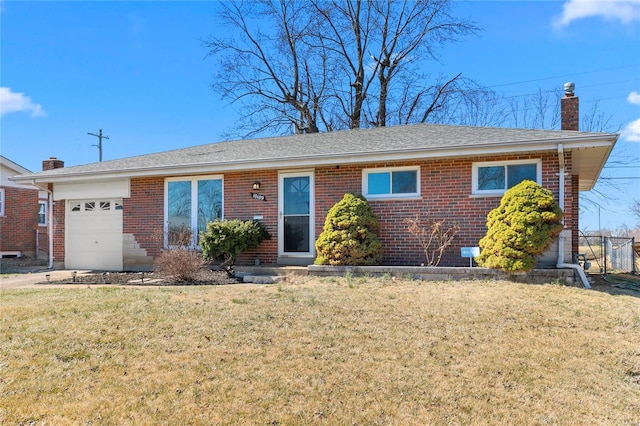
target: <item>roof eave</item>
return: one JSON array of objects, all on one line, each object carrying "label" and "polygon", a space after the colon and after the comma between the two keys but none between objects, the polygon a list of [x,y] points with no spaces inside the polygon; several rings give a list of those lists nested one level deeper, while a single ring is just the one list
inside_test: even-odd
[{"label": "roof eave", "polygon": [[604,155],[601,156],[597,169],[593,175],[594,177],[589,179],[588,183],[584,184],[585,181],[579,180],[579,191],[588,191],[592,190],[595,186],[600,176],[617,141],[619,137],[619,134],[614,134],[615,137],[608,146],[604,145],[600,145],[600,147],[605,147],[606,151]]},{"label": "roof eave", "polygon": [[[133,168],[110,171],[90,171],[52,175],[37,173],[21,176],[14,176],[11,180],[18,182],[48,183],[127,178],[138,177],[175,176],[193,174],[230,172],[242,170],[303,168],[342,164],[357,164],[390,161],[401,161],[423,159],[487,155],[555,150],[558,144],[563,144],[565,149],[572,149],[602,147],[609,147],[608,154],[618,138],[618,134],[600,134],[596,135],[582,135],[569,139],[563,138],[535,141],[520,141],[509,143],[493,143],[462,147],[458,146],[434,149],[427,148],[358,153],[312,155],[275,159],[239,160],[215,163],[206,163],[185,165],[162,166],[143,168]],[[602,160],[602,167],[608,156]]]}]

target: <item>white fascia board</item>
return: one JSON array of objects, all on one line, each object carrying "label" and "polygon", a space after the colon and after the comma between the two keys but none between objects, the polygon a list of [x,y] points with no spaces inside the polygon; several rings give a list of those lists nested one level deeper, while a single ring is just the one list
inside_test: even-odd
[{"label": "white fascia board", "polygon": [[[593,189],[597,181],[600,176],[603,169],[606,164],[613,149],[619,138],[619,134],[611,134],[609,139],[606,140],[607,144],[603,142],[598,145],[591,145],[585,146],[583,145],[575,146],[568,144],[569,149],[584,149],[596,147],[602,147],[607,148],[606,154],[601,157],[600,163],[595,174],[595,178],[591,180],[589,185],[582,187],[583,179],[580,180],[579,189],[581,191],[589,191]],[[565,149],[567,146],[565,144]]]},{"label": "white fascia board", "polygon": [[117,180],[109,179],[104,179],[97,182],[89,182],[86,180],[79,182],[58,182],[54,184],[54,201],[62,200],[112,198],[130,198],[130,180],[127,178]]},{"label": "white fascia board", "polygon": [[18,173],[15,174],[21,174],[32,173],[31,171],[5,157],[0,155],[0,165],[1,165],[10,169]]}]

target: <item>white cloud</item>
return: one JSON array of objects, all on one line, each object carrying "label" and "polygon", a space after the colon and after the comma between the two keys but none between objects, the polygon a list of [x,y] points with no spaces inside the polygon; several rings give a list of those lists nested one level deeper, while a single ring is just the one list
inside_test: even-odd
[{"label": "white cloud", "polygon": [[33,102],[30,97],[24,95],[24,93],[16,93],[7,87],[0,87],[0,116],[13,112],[30,112],[32,117],[45,116],[46,114],[41,105]]},{"label": "white cloud", "polygon": [[636,105],[640,105],[640,94],[637,92],[634,91],[629,94],[627,99],[629,103]]},{"label": "white cloud", "polygon": [[621,136],[624,139],[631,142],[640,142],[640,119],[637,119],[627,125],[623,130]]},{"label": "white cloud", "polygon": [[635,20],[640,21],[640,0],[568,0],[563,5],[563,12],[561,16],[557,18],[554,24],[558,27],[568,26],[572,22],[581,19],[591,17],[600,17],[611,20],[619,20],[624,23],[627,24]]}]

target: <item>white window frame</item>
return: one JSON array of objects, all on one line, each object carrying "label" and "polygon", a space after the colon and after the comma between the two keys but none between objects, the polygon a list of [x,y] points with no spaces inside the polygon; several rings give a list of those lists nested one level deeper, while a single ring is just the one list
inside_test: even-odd
[{"label": "white window frame", "polygon": [[5,190],[4,188],[0,188],[0,216],[5,216]]},{"label": "white window frame", "polygon": [[[191,198],[192,202],[191,217],[191,227],[192,231],[196,232],[197,228],[198,215],[197,208],[193,209],[193,205],[197,205],[198,187],[197,182],[201,180],[221,180],[222,184],[222,192],[221,219],[224,219],[224,191],[224,175],[200,175],[196,176],[190,176],[165,178],[164,189],[164,246],[169,247],[168,242],[169,224],[168,215],[169,217],[168,204],[169,189],[168,191],[169,182],[184,181],[191,181]],[[197,241],[197,237],[194,233],[194,249],[196,239]]]},{"label": "white window frame", "polygon": [[[369,200],[396,200],[417,199],[421,199],[421,187],[420,166],[405,166],[401,167],[391,167],[369,168],[362,169],[362,193],[365,198]],[[387,194],[369,194],[368,179],[369,174],[374,173],[390,173],[391,175],[395,172],[400,172],[404,171],[416,171],[416,193],[403,193],[395,194],[391,193]],[[393,183],[391,182],[391,188],[393,188]]]},{"label": "white window frame", "polygon": [[508,188],[502,189],[482,190],[478,189],[478,172],[479,168],[489,167],[504,166],[505,168],[505,180],[508,180],[507,171],[507,166],[512,165],[536,164],[536,183],[540,185],[542,184],[542,159],[528,159],[526,160],[495,161],[487,162],[477,162],[472,164],[472,195],[496,195],[500,196],[504,194]]},{"label": "white window frame", "polygon": [[[40,199],[38,202],[38,225],[43,227],[47,226],[48,222],[48,200],[44,200]],[[44,221],[42,224],[40,221],[40,206],[44,204]]]}]

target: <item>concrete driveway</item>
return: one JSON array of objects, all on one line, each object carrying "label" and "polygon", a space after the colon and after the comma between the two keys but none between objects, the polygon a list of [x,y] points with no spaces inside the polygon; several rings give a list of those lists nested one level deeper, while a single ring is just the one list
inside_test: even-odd
[{"label": "concrete driveway", "polygon": [[[71,278],[72,274],[72,270],[57,270],[49,271],[45,270],[43,271],[16,273],[11,273],[0,275],[0,290],[27,288],[49,288],[72,287],[74,286],[67,285],[41,284],[43,283],[47,283],[47,279],[46,275],[49,274],[51,282]],[[80,274],[86,271],[76,271]]]}]

